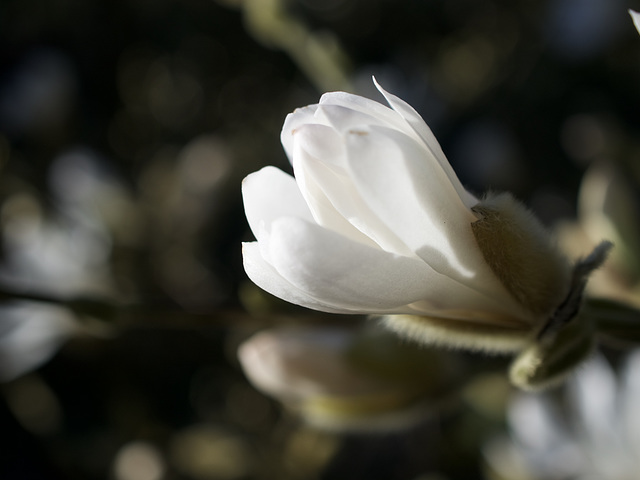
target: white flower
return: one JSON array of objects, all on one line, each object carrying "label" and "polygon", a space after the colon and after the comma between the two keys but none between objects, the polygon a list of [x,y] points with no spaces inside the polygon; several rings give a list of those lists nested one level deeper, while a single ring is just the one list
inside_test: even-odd
[{"label": "white flower", "polygon": [[258,333],[243,342],[238,349],[238,358],[247,377],[256,388],[298,413],[309,423],[318,427],[344,431],[385,431],[405,428],[414,425],[433,412],[435,400],[447,393],[457,375],[447,368],[432,351],[404,342],[379,329],[356,330],[334,327],[304,326],[289,326],[269,329]]},{"label": "white flower", "polygon": [[302,306],[326,312],[391,315],[386,324],[427,341],[481,349],[510,350],[522,347],[523,338],[539,326],[567,294],[569,268],[535,218],[507,194],[480,201],[463,188],[428,126],[411,106],[376,85],[392,108],[365,98],[341,92],[326,93],[317,104],[298,109],[287,117],[280,137],[294,170],[295,178],[271,166],[249,175],[242,184],[247,220],[258,241],[244,244],[243,254],[246,273],[256,284],[273,295]]},{"label": "white flower", "polygon": [[585,363],[567,383],[566,397],[560,398],[550,395],[517,394],[509,404],[507,415],[511,436],[496,438],[486,445],[484,451],[489,467],[499,475],[495,478],[538,480],[559,480],[563,479],[590,480],[626,480],[637,479],[640,468],[640,411],[637,407],[640,396],[640,350],[634,350],[623,362],[618,376],[603,357],[596,356]]},{"label": "white flower", "polygon": [[640,34],[640,13],[637,12],[632,10],[628,10],[629,13],[634,23],[634,25]]},{"label": "white flower", "polygon": [[0,382],[10,381],[40,366],[50,359],[64,342],[78,330],[77,326],[72,316],[63,308],[33,303],[21,303],[0,307]]}]

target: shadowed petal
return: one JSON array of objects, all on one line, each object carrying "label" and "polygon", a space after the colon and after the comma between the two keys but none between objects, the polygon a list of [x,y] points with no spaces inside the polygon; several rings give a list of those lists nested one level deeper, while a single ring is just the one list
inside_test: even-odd
[{"label": "shadowed petal", "polygon": [[[471,229],[471,223],[477,220],[473,213],[464,205],[442,171],[423,159],[421,146],[400,132],[382,127],[371,127],[365,131],[350,135],[347,141],[347,149],[351,180],[364,201],[389,230],[399,237],[408,248],[437,271],[488,295],[501,298],[513,308],[515,303],[490,269],[479,250]],[[383,249],[394,251],[392,246],[383,245]]]},{"label": "shadowed petal", "polygon": [[376,87],[383,95],[389,104],[411,127],[423,141],[430,154],[436,159],[440,167],[446,175],[465,205],[470,208],[477,203],[477,199],[471,194],[465,190],[447,159],[438,142],[431,130],[421,116],[407,103],[401,99],[383,89],[373,77],[374,83]]},{"label": "shadowed petal", "polygon": [[446,256],[442,265],[431,265],[438,269],[446,270],[448,263],[459,270],[458,274],[472,275],[475,265],[461,265],[460,254],[454,250],[453,238],[459,249],[468,249],[473,238],[469,225],[477,219],[464,205],[441,171],[432,167],[422,156],[422,150],[416,142],[397,131],[381,127],[370,127],[365,130],[351,134],[347,140],[348,159],[352,183],[372,210],[411,250],[419,255],[424,249],[436,249]]}]

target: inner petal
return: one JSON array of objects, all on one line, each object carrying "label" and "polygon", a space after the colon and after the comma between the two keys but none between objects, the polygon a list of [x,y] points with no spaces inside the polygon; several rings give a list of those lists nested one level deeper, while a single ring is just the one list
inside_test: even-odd
[{"label": "inner petal", "polygon": [[440,145],[430,128],[413,107],[398,97],[388,92],[382,88],[374,78],[375,85],[385,98],[394,111],[398,113],[420,138],[430,153],[434,157],[465,204],[469,208],[477,203],[477,199],[464,189],[458,178],[442,150]]},{"label": "inner petal", "polygon": [[361,243],[382,248],[389,251],[408,256],[415,256],[413,252],[376,216],[360,197],[347,173],[344,143],[344,137],[328,127],[317,125],[307,125],[300,128],[296,135],[296,143],[294,159],[294,169],[297,180],[317,223]]}]

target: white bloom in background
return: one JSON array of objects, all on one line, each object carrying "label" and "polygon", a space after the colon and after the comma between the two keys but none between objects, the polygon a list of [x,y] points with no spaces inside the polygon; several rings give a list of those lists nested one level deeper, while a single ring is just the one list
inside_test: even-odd
[{"label": "white bloom in background", "polygon": [[[24,194],[17,194],[3,204],[3,226],[1,239],[5,254],[0,266],[0,283],[18,291],[68,299],[89,296],[106,297],[114,291],[107,266],[109,244],[83,223],[73,218],[45,219],[36,200]],[[64,306],[41,302],[23,301],[17,302],[6,299],[0,306],[0,382],[12,380],[38,367],[48,361],[69,338],[90,331]]]},{"label": "white bloom in background", "polygon": [[0,307],[0,382],[10,381],[38,367],[52,357],[63,343],[78,330],[76,321],[68,311],[64,308],[34,303],[21,303]]},{"label": "white bloom in background", "polygon": [[346,431],[387,431],[409,427],[424,419],[434,408],[434,399],[448,392],[456,376],[433,352],[401,341],[386,332],[374,329],[361,331],[334,327],[304,326],[290,326],[270,329],[258,333],[243,342],[238,349],[238,358],[247,377],[255,387],[301,415],[308,423],[323,428]]},{"label": "white bloom in background", "polygon": [[626,359],[618,376],[604,358],[597,356],[585,363],[567,383],[565,403],[558,403],[558,397],[518,393],[509,405],[507,413],[511,436],[494,439],[485,449],[485,456],[490,470],[497,474],[488,478],[507,478],[511,480],[562,480],[566,479],[585,480],[636,480],[640,471],[640,411],[637,407],[640,397],[640,350],[635,350]]},{"label": "white bloom in background", "polygon": [[428,126],[410,105],[376,85],[392,108],[365,98],[341,92],[326,93],[318,104],[297,109],[286,118],[280,139],[293,166],[295,178],[271,166],[249,175],[242,184],[247,220],[258,241],[243,244],[244,267],[251,280],[268,292],[289,302],[325,312],[386,315],[387,326],[426,342],[489,350],[512,350],[521,348],[524,342],[558,306],[569,290],[570,265],[556,250],[538,221],[509,195],[503,194],[479,200],[463,188]]},{"label": "white bloom in background", "polygon": [[640,306],[640,284],[638,276],[640,272],[640,232],[639,217],[635,200],[637,185],[617,166],[609,162],[593,163],[585,173],[581,182],[577,204],[578,210],[577,221],[563,223],[557,226],[557,235],[560,243],[565,251],[583,254],[595,245],[603,235],[612,240],[616,246],[607,264],[591,276],[587,290],[591,296],[612,299],[632,305]]},{"label": "white bloom in background", "polygon": [[640,13],[637,12],[632,10],[630,10],[628,11],[633,21],[635,26],[639,33],[640,33]]}]

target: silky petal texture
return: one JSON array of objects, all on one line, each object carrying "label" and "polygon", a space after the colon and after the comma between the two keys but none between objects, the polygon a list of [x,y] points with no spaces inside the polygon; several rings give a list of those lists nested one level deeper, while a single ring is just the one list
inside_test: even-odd
[{"label": "silky petal texture", "polygon": [[437,160],[440,166],[464,203],[469,208],[473,206],[477,203],[477,199],[463,187],[453,169],[449,163],[439,143],[431,130],[421,116],[406,102],[382,88],[374,77],[373,80],[376,87],[395,111],[401,115],[420,137],[431,153]]},{"label": "silky petal texture", "polygon": [[[421,151],[415,143],[401,133],[385,128],[370,126],[364,130],[350,134],[347,139],[347,160],[349,164],[352,182],[365,201],[382,221],[401,238],[411,251],[419,255],[424,247],[437,248],[459,270],[467,270],[466,275],[472,274],[461,265],[449,241],[447,229],[461,225],[468,227],[477,218],[461,202],[448,182],[434,173],[421,155]],[[472,238],[468,230],[466,237]]]},{"label": "silky petal texture", "polygon": [[[401,145],[414,143],[414,164],[419,166],[432,185],[438,185],[438,190],[426,188],[422,191],[423,205],[439,202],[461,207],[459,211],[467,215],[466,225],[476,219],[468,210],[469,196],[461,196],[456,187],[464,191],[432,134],[424,122],[413,109],[397,98],[381,90],[416,127],[412,127],[402,115],[376,102],[353,95],[337,92],[323,95],[320,104],[311,108],[299,109],[288,117],[283,128],[282,139],[301,187],[318,223],[356,239],[336,218],[345,217],[384,249],[407,256],[418,251],[409,244],[401,245],[394,234],[389,234],[389,226],[376,220],[361,207],[354,212],[352,207],[360,200],[351,198],[350,202],[340,201],[328,194],[327,189],[331,188],[333,192],[349,191],[348,183],[336,181],[336,170],[345,160],[339,144],[361,134],[376,125],[393,127],[382,131],[391,133]],[[432,227],[428,231],[412,229],[438,245],[454,245],[453,237],[448,236],[439,225],[432,222]],[[352,142],[356,147],[347,155],[352,164],[356,162],[365,170],[369,165],[368,152],[362,152],[357,149],[358,142]],[[323,142],[308,142],[306,138],[315,136],[309,132],[314,125],[331,125],[335,130],[327,130],[322,136]],[[317,158],[314,181],[310,171],[309,158]],[[323,145],[320,152],[309,151],[308,144]],[[458,260],[457,271],[466,270],[467,278],[472,275],[469,266],[463,268]],[[412,222],[402,224],[405,230],[411,230]],[[327,168],[333,171],[332,178],[327,178]],[[457,223],[457,219],[450,219],[448,226]],[[342,140],[336,132],[342,132],[346,139]],[[408,137],[403,139],[398,131],[404,132]],[[429,161],[430,156],[436,158],[437,162]],[[326,208],[330,202],[336,208]],[[466,245],[459,250],[467,251]],[[397,150],[396,144],[389,147]],[[393,157],[389,155],[381,161]],[[448,255],[449,263],[453,255]],[[423,214],[421,218],[429,218]],[[347,182],[351,180],[347,175]]]},{"label": "silky petal texture", "polygon": [[[490,269],[476,243],[470,225],[477,218],[464,205],[444,177],[438,178],[421,156],[419,147],[399,132],[379,127],[370,127],[366,135],[360,134],[350,135],[347,148],[352,181],[364,200],[391,231],[395,232],[409,249],[439,272],[483,293],[500,298],[513,310],[521,310]],[[358,161],[356,153],[366,158],[366,162]]]},{"label": "silky petal texture", "polygon": [[[355,126],[363,124],[364,118],[374,119],[376,124],[385,125],[403,132],[419,141],[420,137],[410,125],[396,112],[390,108],[376,101],[344,92],[330,92],[323,95],[320,100],[319,104],[297,109],[286,117],[281,134],[281,141],[290,160],[292,158],[293,148],[292,136],[298,127],[305,124],[320,124],[330,126],[334,124],[341,127],[343,131]],[[357,121],[350,126],[346,121],[345,117]],[[342,116],[338,115],[342,111]],[[358,112],[362,115],[357,116]]]},{"label": "silky petal texture", "polygon": [[[329,127],[311,124],[298,127],[294,136],[293,166],[301,189],[314,214],[317,223],[361,243],[372,245],[369,238],[384,250],[401,255],[423,259],[437,270],[487,294],[505,297],[513,310],[515,305],[488,267],[477,247],[469,226],[477,218],[463,205],[443,171],[431,171],[429,163],[424,161],[420,145],[400,132],[382,127],[363,127],[348,134],[346,155],[337,147],[339,135]],[[355,234],[345,223],[344,218],[367,237]],[[323,158],[332,158],[332,162],[322,162]]]},{"label": "silky petal texture", "polygon": [[256,237],[260,242],[262,233],[269,231],[271,223],[276,219],[283,216],[293,216],[311,220],[312,216],[294,178],[277,168],[268,166],[247,176],[242,182],[242,191],[245,214],[250,227]]},{"label": "silky petal texture", "polygon": [[408,256],[414,256],[413,252],[378,218],[364,202],[352,184],[346,160],[346,150],[342,144],[342,165],[338,162],[328,163],[321,160],[327,152],[323,151],[337,133],[327,127],[320,125],[306,125],[299,128],[295,136],[294,171],[300,187],[303,192],[318,224],[342,234],[352,239],[371,246],[377,245],[386,250]]},{"label": "silky petal texture", "polygon": [[[499,302],[438,273],[425,263],[414,259],[400,256],[362,245],[316,225],[296,218],[283,218],[273,223],[269,246],[271,262],[277,273],[310,298],[317,298],[327,302],[327,307],[339,310],[366,313],[417,313],[408,304],[420,301],[423,314],[446,315],[448,311],[470,309],[494,313],[502,317],[513,314],[503,303]],[[510,317],[516,326],[522,323],[517,317]]]},{"label": "silky petal texture", "polygon": [[244,269],[251,281],[267,292],[279,298],[291,303],[315,310],[330,313],[359,313],[343,308],[333,307],[313,297],[302,291],[283,278],[263,257],[260,247],[257,242],[243,243],[242,253]]},{"label": "silky petal texture", "polygon": [[[308,124],[298,128],[295,136],[293,165],[296,179],[315,220],[318,224],[366,245],[375,245],[375,240],[368,236],[366,230],[362,233],[357,224],[376,220],[366,211],[366,207],[355,195],[346,171],[339,163],[344,163],[345,150],[341,140],[334,137],[340,137],[334,130],[322,125]],[[334,158],[334,162],[321,161],[327,156]]]},{"label": "silky petal texture", "polygon": [[294,136],[300,126],[311,124],[322,124],[315,119],[315,113],[319,106],[317,104],[295,109],[294,111],[286,116],[280,136],[281,142],[288,158],[292,163],[293,159],[293,150]]},{"label": "silky petal texture", "polygon": [[[267,167],[249,176],[243,184],[243,192],[247,217],[254,233],[261,241],[263,253],[249,253],[258,245],[252,244],[245,245],[245,269],[254,282],[262,287],[267,291],[290,302],[311,308],[335,313],[353,310],[354,306],[348,307],[341,303],[327,304],[307,295],[282,278],[263,257],[270,257],[268,245],[270,239],[266,232],[271,230],[271,223],[281,216],[291,215],[312,220],[309,212],[304,203],[293,177],[273,167]],[[366,301],[356,305],[356,309],[362,310],[366,305]],[[370,313],[388,311],[373,308]],[[416,309],[406,310],[416,314]],[[425,310],[422,305],[417,311]],[[401,299],[398,304],[402,303]]]},{"label": "silky petal texture", "polygon": [[[297,110],[288,117],[285,123],[281,137],[287,154],[292,158],[290,132],[302,123],[318,123],[331,125],[341,131],[360,124],[385,125],[403,132],[421,141],[428,155],[434,157],[467,207],[471,207],[477,203],[477,199],[471,194],[465,190],[449,163],[434,135],[422,118],[412,107],[402,100],[383,89],[373,78],[375,85],[388,102],[392,109],[372,100],[343,92],[333,92],[327,93],[322,96],[318,105]],[[328,115],[329,108],[333,108],[334,112],[341,109],[349,113],[346,119],[340,116]]]},{"label": "silky petal texture", "polygon": [[[438,199],[444,188],[449,190],[446,199],[465,207],[468,196],[461,197],[452,180],[464,191],[431,132],[419,115],[402,101],[382,90],[408,118],[412,112],[411,121],[418,126],[414,127],[400,114],[377,102],[350,94],[338,92],[323,95],[319,105],[298,109],[287,117],[281,136],[283,144],[292,163],[302,191],[318,223],[343,233],[352,238],[357,238],[335,220],[339,217],[346,217],[353,224],[360,220],[356,227],[385,249],[410,256],[411,249],[404,248],[386,225],[376,222],[359,207],[355,213],[349,202],[340,202],[328,195],[326,189],[349,191],[349,176],[345,177],[348,183],[335,181],[335,170],[346,160],[340,146],[352,136],[373,125],[390,127],[388,132],[404,132],[408,142],[415,141],[417,162],[426,168],[426,174],[443,187],[436,193],[427,189],[424,193],[430,199]],[[301,165],[307,155],[318,160],[314,171],[325,170],[324,178],[312,181],[308,169]],[[323,125],[333,127],[322,135],[314,135],[309,131],[315,126]],[[368,162],[365,153],[356,151],[350,154],[366,168]],[[326,168],[333,169],[333,178],[327,178]],[[309,138],[323,137],[321,142],[305,141]],[[309,144],[321,145],[321,149],[310,149]],[[469,212],[469,221],[476,220]],[[338,132],[342,133],[347,139],[340,138]],[[329,202],[336,208],[327,208]],[[436,159],[433,152],[442,157]],[[424,137],[433,144],[428,145]],[[429,156],[437,160],[431,162]],[[374,223],[379,224],[373,230]],[[341,188],[333,188],[337,184]]]}]

